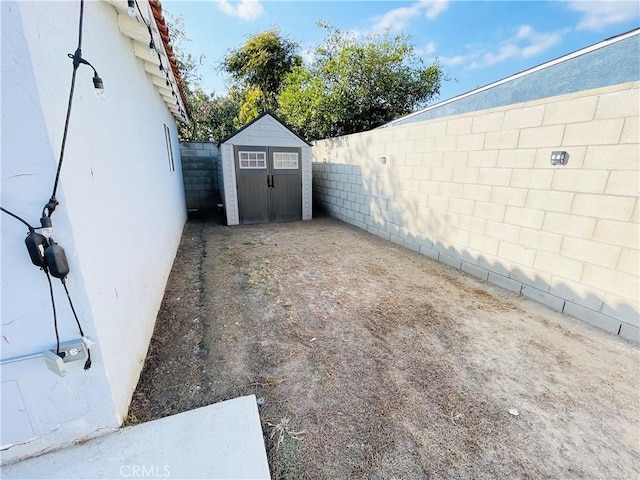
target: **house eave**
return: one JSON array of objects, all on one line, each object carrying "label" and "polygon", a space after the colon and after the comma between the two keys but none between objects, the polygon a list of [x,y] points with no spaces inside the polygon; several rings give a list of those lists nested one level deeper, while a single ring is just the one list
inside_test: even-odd
[{"label": "house eave", "polygon": [[[157,16],[148,0],[135,0],[141,11],[136,10],[136,18],[128,16],[128,5],[126,0],[103,0],[104,2],[114,6],[118,14],[118,26],[121,33],[132,40],[134,54],[143,62],[145,70],[161,98],[167,106],[176,120],[189,124],[189,108],[184,91],[180,74],[170,45],[168,41],[168,34],[162,35],[159,29]],[[151,38],[158,54],[152,54],[150,50]],[[167,29],[164,19],[160,16],[162,27]],[[157,11],[160,4],[156,1]],[[148,33],[151,29],[151,37]]]}]

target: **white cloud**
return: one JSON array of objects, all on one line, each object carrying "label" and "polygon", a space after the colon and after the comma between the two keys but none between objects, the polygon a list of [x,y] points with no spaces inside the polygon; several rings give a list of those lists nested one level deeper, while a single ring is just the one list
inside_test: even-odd
[{"label": "white cloud", "polygon": [[438,59],[440,64],[446,66],[455,66],[460,65],[467,62],[472,56],[466,55],[457,55],[455,56],[439,56]]},{"label": "white cloud", "polygon": [[372,29],[373,32],[379,33],[388,29],[392,32],[400,32],[413,19],[422,16],[430,20],[434,19],[447,9],[449,0],[421,0],[406,7],[400,7],[389,11],[384,14],[371,19],[374,23]]},{"label": "white cloud", "polygon": [[640,8],[637,1],[570,1],[568,4],[569,9],[582,14],[582,17],[576,28],[579,30],[591,30],[598,31],[607,26],[634,20],[640,16]]},{"label": "white cloud", "polygon": [[435,42],[430,42],[421,48],[416,48],[415,51],[416,54],[422,56],[428,56],[432,54],[436,51],[437,45]]},{"label": "white cloud", "polygon": [[426,0],[422,0],[420,3],[424,5],[426,9],[425,15],[428,19],[432,20],[436,18],[447,9],[448,5],[448,0],[436,0],[430,1]]},{"label": "white cloud", "polygon": [[459,66],[464,65],[469,69],[475,69],[493,65],[514,58],[519,58],[523,59],[533,57],[543,53],[561,42],[562,36],[567,31],[547,32],[537,32],[531,25],[524,25],[519,27],[514,35],[499,44],[494,51],[483,47],[473,46],[467,46],[467,53],[450,56],[439,56],[438,61],[444,66]]},{"label": "white cloud", "polygon": [[247,21],[253,20],[259,17],[264,13],[264,9],[259,0],[240,0],[239,2],[226,0],[215,0],[221,11],[230,16],[239,18],[239,19]]},{"label": "white cloud", "polygon": [[557,32],[539,33],[532,27],[528,25],[519,26],[517,33],[512,37],[501,44],[495,52],[477,52],[468,58],[479,57],[479,60],[473,62],[468,68],[478,68],[493,65],[507,60],[513,58],[530,58],[541,54],[561,42],[562,38],[561,32]]}]

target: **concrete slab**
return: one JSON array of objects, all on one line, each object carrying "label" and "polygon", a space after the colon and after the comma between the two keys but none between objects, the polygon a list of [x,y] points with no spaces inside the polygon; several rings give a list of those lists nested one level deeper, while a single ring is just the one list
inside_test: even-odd
[{"label": "concrete slab", "polygon": [[122,429],[90,441],[2,467],[1,475],[3,479],[132,479],[136,478],[227,479],[269,479],[270,477],[263,437],[255,396],[251,395],[211,405],[154,421]]}]

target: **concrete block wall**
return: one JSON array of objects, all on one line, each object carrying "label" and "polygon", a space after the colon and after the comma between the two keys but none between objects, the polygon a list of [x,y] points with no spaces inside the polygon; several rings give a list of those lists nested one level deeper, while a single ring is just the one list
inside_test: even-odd
[{"label": "concrete block wall", "polygon": [[[625,338],[639,340],[639,191],[640,139],[639,127],[640,81],[466,114],[435,119],[316,142],[313,151],[313,189],[315,201],[335,217],[480,278],[516,292]],[[550,165],[552,151],[565,150],[570,156],[566,166]]]},{"label": "concrete block wall", "polygon": [[219,182],[220,154],[217,143],[207,142],[180,142],[186,202],[188,210],[214,210],[220,201]]}]

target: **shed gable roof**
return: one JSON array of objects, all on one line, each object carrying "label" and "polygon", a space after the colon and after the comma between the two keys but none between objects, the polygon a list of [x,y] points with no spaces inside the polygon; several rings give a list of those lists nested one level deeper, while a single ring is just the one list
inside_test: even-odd
[{"label": "shed gable roof", "polygon": [[311,144],[305,140],[299,135],[281,119],[271,112],[264,112],[252,121],[248,123],[241,128],[237,131],[232,134],[219,142],[218,145],[221,145],[228,142],[236,137],[243,132],[252,127],[260,121],[266,117],[269,117],[279,124],[283,131],[287,132],[297,139],[301,145],[303,144],[306,146],[311,146]]}]

